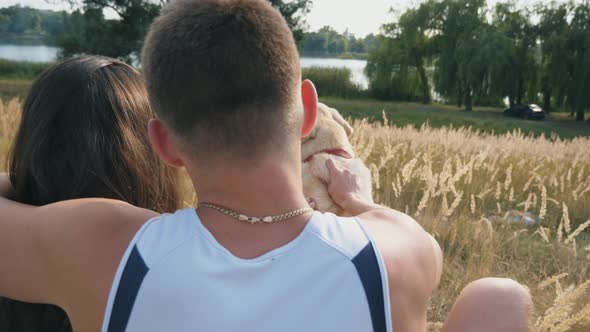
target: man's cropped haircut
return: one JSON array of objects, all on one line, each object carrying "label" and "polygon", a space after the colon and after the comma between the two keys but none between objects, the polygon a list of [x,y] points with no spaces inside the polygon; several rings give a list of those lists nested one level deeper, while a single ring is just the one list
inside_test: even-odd
[{"label": "man's cropped haircut", "polygon": [[199,151],[208,152],[221,150],[233,153],[244,153],[276,142],[287,130],[294,131],[291,121],[301,77],[298,52],[291,32],[282,16],[265,0],[180,0],[167,6],[151,27],[145,42],[142,58],[142,63],[152,104],[156,112],[184,141],[197,147]]}]

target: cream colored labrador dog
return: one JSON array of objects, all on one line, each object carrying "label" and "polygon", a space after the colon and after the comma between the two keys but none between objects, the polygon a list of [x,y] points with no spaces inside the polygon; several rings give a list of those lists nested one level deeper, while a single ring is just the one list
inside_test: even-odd
[{"label": "cream colored labrador dog", "polygon": [[349,141],[348,137],[353,133],[353,129],[337,110],[321,103],[318,106],[318,114],[315,126],[311,134],[302,140],[302,169],[304,194],[316,203],[316,209],[322,212],[330,212],[340,215],[349,215],[332,201],[327,189],[327,183],[329,179],[329,172],[325,164],[328,159],[333,159],[337,165],[344,166],[360,177],[362,193],[366,198],[372,202],[372,184],[370,171],[361,160],[355,157],[355,153]]}]

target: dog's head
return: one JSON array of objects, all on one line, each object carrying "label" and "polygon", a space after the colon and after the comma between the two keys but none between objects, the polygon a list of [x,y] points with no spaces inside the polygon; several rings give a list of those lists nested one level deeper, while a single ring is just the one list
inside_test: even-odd
[{"label": "dog's head", "polygon": [[328,107],[326,104],[318,103],[318,113],[316,123],[311,133],[306,137],[302,139],[302,162],[308,161],[315,155],[321,153],[326,153],[336,155],[348,159],[355,158],[354,152],[348,138],[353,133],[353,129],[348,123],[340,114],[336,109]]},{"label": "dog's head", "polygon": [[326,162],[330,158],[341,166],[347,168],[359,177],[359,183],[363,197],[368,201],[372,202],[372,183],[370,171],[360,159],[356,159],[349,137],[353,133],[353,129],[336,110],[323,104],[318,104],[318,114],[315,126],[310,134],[302,140],[302,160],[303,190],[306,197],[313,199],[318,210],[322,212],[331,212],[338,215],[347,214],[341,207],[334,203],[328,192],[327,184],[330,177]]}]

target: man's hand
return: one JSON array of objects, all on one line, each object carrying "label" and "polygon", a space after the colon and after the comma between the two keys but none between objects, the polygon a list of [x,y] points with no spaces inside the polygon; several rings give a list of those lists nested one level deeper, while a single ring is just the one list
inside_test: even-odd
[{"label": "man's hand", "polygon": [[14,190],[10,181],[10,179],[8,173],[0,173],[0,197],[8,197],[13,191]]},{"label": "man's hand", "polygon": [[358,176],[346,168],[341,168],[335,164],[333,160],[329,159],[325,162],[330,174],[330,180],[328,183],[328,191],[333,201],[345,211],[352,215],[359,215],[366,212],[377,209],[382,208],[382,207],[366,200],[362,194]]},{"label": "man's hand", "polygon": [[312,199],[314,198],[309,197],[306,199],[308,204],[310,208],[316,210],[317,206],[316,202]]}]

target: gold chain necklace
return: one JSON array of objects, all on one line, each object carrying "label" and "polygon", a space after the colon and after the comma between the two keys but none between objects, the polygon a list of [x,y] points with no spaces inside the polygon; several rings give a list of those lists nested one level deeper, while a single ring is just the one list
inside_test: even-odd
[{"label": "gold chain necklace", "polygon": [[213,209],[217,211],[221,212],[229,216],[242,222],[246,222],[251,224],[262,223],[270,223],[282,221],[296,217],[306,213],[315,211],[311,208],[303,208],[279,215],[274,216],[260,217],[250,217],[233,210],[221,206],[205,203],[201,203],[196,207],[203,207]]}]

